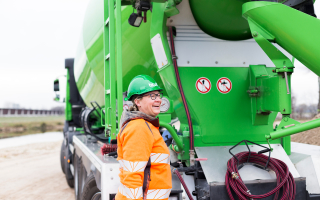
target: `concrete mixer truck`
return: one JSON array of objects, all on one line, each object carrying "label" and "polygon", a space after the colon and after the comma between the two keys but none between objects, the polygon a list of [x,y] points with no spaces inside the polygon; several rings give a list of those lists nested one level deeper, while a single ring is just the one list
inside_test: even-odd
[{"label": "concrete mixer truck", "polygon": [[[170,164],[172,168],[172,180],[173,188],[166,198],[173,200],[192,199],[204,200],[219,199],[320,199],[320,147],[290,142],[290,135],[320,126],[320,119],[302,123],[291,118],[291,77],[294,71],[294,59],[298,60],[316,74],[320,76],[320,20],[315,17],[312,0],[277,0],[261,1],[239,0],[92,0],[89,4],[86,13],[75,59],[66,59],[67,78],[64,138],[61,148],[61,166],[69,186],[74,187],[76,199],[93,199],[112,200],[117,192],[119,185],[119,163],[116,158],[117,144],[116,139],[119,129],[119,122],[122,111],[130,106],[131,102],[125,100],[129,83],[135,76],[143,74],[150,76],[164,89],[159,118],[161,131],[170,151]],[[282,120],[276,128],[272,126],[278,113],[282,114]],[[146,199],[164,199],[153,195]],[[102,145],[106,151],[101,153]],[[59,81],[55,80],[55,85],[59,85]],[[136,199],[129,195],[127,199]]]}]

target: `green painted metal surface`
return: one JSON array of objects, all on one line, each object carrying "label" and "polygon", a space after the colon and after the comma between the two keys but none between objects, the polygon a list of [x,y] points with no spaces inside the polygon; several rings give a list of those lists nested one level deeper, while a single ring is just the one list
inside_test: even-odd
[{"label": "green painted metal surface", "polygon": [[[122,32],[121,7],[121,0],[116,0],[116,34],[117,32],[116,41],[117,39],[116,44],[117,51],[116,49],[117,55],[117,68],[116,72],[117,76],[117,99],[122,99],[123,93],[123,88],[122,69],[123,71],[122,64],[122,36],[121,38]],[[117,120],[120,121],[120,117],[122,116],[123,106],[123,101],[119,100],[117,102],[117,112],[118,116]]]},{"label": "green painted metal surface", "polygon": [[[253,35],[257,42],[275,64],[277,68],[267,68],[262,65],[255,67],[215,67],[179,66],[180,77],[190,111],[194,129],[195,147],[233,145],[242,140],[248,140],[258,143],[266,143],[265,136],[273,132],[273,123],[278,111],[286,115],[291,113],[290,94],[286,94],[286,83],[282,75],[289,72],[288,82],[290,86],[290,75],[293,71],[293,66],[289,60],[276,50],[270,42],[275,41],[301,61],[312,59],[304,62],[315,72],[320,75],[320,70],[314,65],[320,61],[315,55],[320,49],[309,41],[315,40],[315,34],[309,27],[307,33],[311,31],[312,37],[307,39],[307,49],[301,48],[302,40],[296,38],[307,38],[308,34],[302,35],[295,32],[295,25],[282,19],[286,19],[286,15],[296,15],[296,11],[288,7],[283,10],[283,5],[278,4],[255,2],[244,4],[244,15],[249,23],[241,17],[241,7],[247,0],[212,1],[206,0],[197,1],[189,0],[191,9],[196,21],[201,29],[211,36],[226,40],[243,40],[251,37],[250,28],[255,31]],[[175,8],[176,0],[168,3],[153,3],[153,11],[147,13],[147,23],[142,23],[139,28],[130,26],[127,21],[132,11],[132,6],[119,6],[119,0],[95,0],[90,3],[83,26],[83,31],[75,62],[75,76],[78,88],[85,103],[89,106],[90,101],[97,101],[105,110],[106,127],[110,129],[111,139],[115,138],[116,128],[116,109],[121,113],[122,107],[122,94],[127,89],[130,82],[136,75],[145,74],[153,77],[173,104],[170,113],[159,116],[162,121],[166,123],[172,118],[178,116],[180,123],[181,136],[174,135],[179,144],[176,150],[180,151],[179,158],[183,160],[189,160],[189,133],[186,115],[177,84],[167,34],[166,17],[178,14]],[[158,34],[160,35],[168,62],[166,66],[158,69],[149,40]],[[211,90],[204,95],[196,90],[196,82],[201,77],[205,77],[211,81]],[[218,79],[226,77],[232,81],[232,90],[225,94],[218,91],[217,87]],[[273,139],[272,143],[282,144],[290,154],[289,139]],[[299,13],[303,19],[308,21],[309,26],[318,26],[318,20],[313,18],[311,23],[307,15]],[[264,5],[273,7],[265,10]],[[116,1],[116,12],[113,5]],[[284,15],[279,21],[279,15]],[[292,41],[298,39],[300,43]],[[274,16],[270,13],[279,13]],[[116,107],[116,98],[118,102]]]},{"label": "green painted metal surface", "polygon": [[[250,86],[249,68],[245,67],[179,67],[179,71],[181,76],[181,80],[184,88],[188,88],[185,92],[192,118],[192,121],[195,127],[194,129],[195,137],[195,146],[216,146],[231,145],[245,139],[260,143],[265,143],[265,135],[272,131],[273,131],[273,122],[276,116],[277,112],[272,112],[269,116],[267,123],[264,125],[254,126],[252,121],[251,106],[251,98],[246,92]],[[196,90],[196,81],[201,77],[205,77],[211,81],[212,87],[208,93],[202,94]],[[222,77],[227,77],[232,83],[232,88],[230,92],[226,94],[219,92],[217,88],[217,81]],[[181,123],[182,130],[187,127],[187,123]],[[271,74],[272,72],[272,68],[266,68],[267,72]],[[274,143],[280,143],[279,140]]]},{"label": "green painted metal surface", "polygon": [[[316,128],[320,126],[320,119],[316,119],[311,121],[299,124],[297,122],[294,126],[278,130],[270,133],[270,136],[266,137],[269,139],[276,139],[281,138],[287,136],[293,135],[293,134],[297,133],[311,129]],[[291,122],[291,124],[295,124],[293,123]],[[288,125],[290,125],[289,123]]]},{"label": "green painted metal surface", "polygon": [[66,94],[65,101],[66,105],[65,110],[65,115],[66,121],[71,121],[72,119],[72,104],[70,102],[70,90],[69,77],[70,79],[69,69],[67,69],[67,73],[66,90]]},{"label": "green painted metal surface", "polygon": [[[81,36],[75,60],[75,77],[79,91],[86,105],[90,106],[90,101],[97,101],[101,107],[105,105],[104,78],[104,69],[105,57],[104,46],[109,45],[104,37],[109,37],[108,34],[104,30],[105,20],[103,8],[104,0],[97,0],[95,1],[91,1],[86,12],[83,27],[82,36]],[[144,72],[156,80],[160,87],[164,87],[157,71],[157,67],[150,44],[150,26],[152,18],[150,10],[147,14],[148,19],[147,23],[142,23],[139,28],[133,27],[129,25],[127,20],[132,12],[132,6],[121,6],[122,14],[121,22],[122,26],[122,62],[123,92],[127,90],[129,84],[132,78]]]},{"label": "green painted metal surface", "polygon": [[[115,1],[113,0],[104,0],[105,3],[103,8],[106,10],[103,12],[108,12],[108,17],[109,21],[108,25],[109,27],[108,32],[109,30],[109,47],[105,46],[105,48],[109,48],[109,59],[107,60],[109,64],[107,68],[105,68],[105,105],[106,113],[105,111],[106,121],[106,127],[110,129],[111,130],[110,135],[112,140],[116,139],[116,83],[116,65],[115,42],[115,30],[116,32],[115,23],[115,14],[114,10]],[[106,82],[106,79],[108,79],[110,84],[109,86]],[[109,103],[109,107],[107,106]]]},{"label": "green painted metal surface", "polygon": [[[318,75],[320,75],[320,66],[319,68],[320,59],[319,55],[320,49],[320,40],[319,36],[320,28],[320,20],[282,4],[269,2],[256,1],[254,2],[250,2],[243,4],[243,15],[248,21],[251,20],[260,27],[260,29],[266,30],[275,37],[275,42],[288,51],[292,55],[311,70]],[[297,31],[298,28],[301,31]]]},{"label": "green painted metal surface", "polygon": [[[283,119],[277,129],[265,137],[268,139],[277,139],[282,138],[282,144],[287,154],[291,155],[290,135],[313,128],[320,126],[319,121],[311,121],[302,125],[289,118],[291,113],[291,96],[290,79],[294,68],[293,63],[270,42],[276,42],[315,73],[319,76],[320,70],[319,64],[320,59],[317,55],[320,50],[320,39],[316,33],[320,31],[320,21],[315,18],[284,5],[278,3],[266,2],[251,2],[243,5],[243,15],[248,21],[252,35],[255,40],[260,46],[276,66],[274,72],[279,75],[272,77],[268,76],[264,73],[263,77],[254,76],[258,82],[259,78],[260,87],[263,88],[262,97],[258,97],[254,106],[262,111],[280,111],[283,115]],[[293,123],[294,127],[287,128],[288,123]],[[278,13],[276,17],[273,13]],[[300,31],[296,30],[298,26]]]},{"label": "green painted metal surface", "polygon": [[226,40],[242,40],[251,38],[251,35],[248,24],[242,17],[242,4],[250,0],[213,0],[190,0],[190,6],[194,17],[199,27],[206,33],[214,37]]},{"label": "green painted metal surface", "polygon": [[166,5],[159,3],[153,3],[153,16],[151,25],[150,30],[150,38],[152,38],[156,35],[159,34],[161,38],[167,59],[168,59],[168,64],[160,69],[158,72],[161,78],[162,84],[163,82],[163,87],[161,85],[160,87],[165,88],[168,96],[172,102],[175,113],[173,113],[173,117],[176,115],[179,119],[180,123],[187,124],[187,119],[184,107],[178,87],[175,75],[172,58],[168,40],[167,37],[167,33],[168,27],[167,29],[166,22],[167,16],[165,15]]}]

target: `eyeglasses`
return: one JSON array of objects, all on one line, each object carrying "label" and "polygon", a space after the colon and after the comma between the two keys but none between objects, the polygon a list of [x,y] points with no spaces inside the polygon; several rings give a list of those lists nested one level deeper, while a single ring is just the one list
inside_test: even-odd
[{"label": "eyeglasses", "polygon": [[147,94],[142,96],[151,96],[149,97],[153,100],[157,100],[156,99],[158,96],[161,100],[163,96],[163,95],[164,94],[160,93],[155,94],[157,93],[153,93],[151,94]]}]

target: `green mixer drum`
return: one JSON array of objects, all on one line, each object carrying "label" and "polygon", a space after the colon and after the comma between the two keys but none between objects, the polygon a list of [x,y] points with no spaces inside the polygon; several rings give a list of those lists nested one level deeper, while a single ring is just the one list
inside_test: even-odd
[{"label": "green mixer drum", "polygon": [[[98,102],[100,106],[104,106],[104,57],[105,59],[104,50],[103,32],[104,28],[103,11],[103,0],[94,0],[90,2],[86,12],[79,44],[75,60],[75,78],[79,91],[87,106],[90,106],[90,102],[94,101]],[[125,92],[132,78],[140,74],[147,74],[156,80],[160,87],[164,88],[157,70],[157,65],[155,61],[151,47],[150,36],[151,12],[148,12],[147,19],[147,23],[142,23],[139,28],[129,26],[128,19],[132,11],[132,6],[122,6],[122,46],[123,88]]]},{"label": "green mixer drum", "polygon": [[206,33],[212,36],[220,39],[229,40],[242,40],[251,38],[251,34],[248,23],[242,16],[242,4],[250,1],[248,0],[189,0],[192,13],[199,27]]}]

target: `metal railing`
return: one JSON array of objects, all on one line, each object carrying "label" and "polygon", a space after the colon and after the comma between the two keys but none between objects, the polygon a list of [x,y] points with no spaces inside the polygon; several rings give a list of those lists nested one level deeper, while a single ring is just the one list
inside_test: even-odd
[{"label": "metal railing", "polygon": [[64,111],[58,110],[42,110],[24,109],[18,109],[4,108],[0,108],[0,117],[18,117],[25,116],[23,117],[40,116],[57,116],[64,115]]}]

